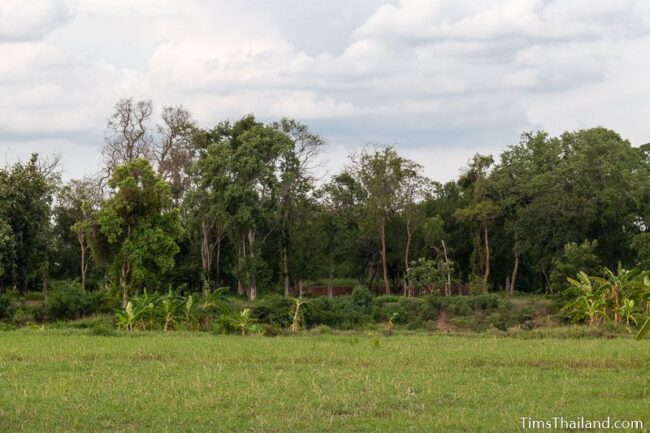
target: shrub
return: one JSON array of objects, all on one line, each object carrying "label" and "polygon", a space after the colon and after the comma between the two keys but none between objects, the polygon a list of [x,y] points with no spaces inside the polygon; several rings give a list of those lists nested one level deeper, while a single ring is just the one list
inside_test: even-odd
[{"label": "shrub", "polygon": [[490,327],[496,328],[497,329],[503,331],[507,330],[507,322],[506,318],[501,313],[495,312],[487,316],[486,320],[486,324]]},{"label": "shrub", "polygon": [[470,303],[467,296],[457,296],[455,297],[449,297],[441,298],[441,308],[453,315],[461,316],[465,316],[471,314],[472,310]]},{"label": "shrub", "polygon": [[15,325],[19,326],[23,326],[34,321],[34,314],[29,311],[23,308],[17,308],[13,313],[12,320]]},{"label": "shrub", "polygon": [[100,323],[90,328],[90,335],[97,336],[114,336],[117,334],[114,328],[104,323]]},{"label": "shrub", "polygon": [[408,281],[417,293],[433,293],[444,288],[449,276],[454,273],[454,267],[453,262],[438,260],[427,260],[419,257],[418,261],[412,262],[408,270]]},{"label": "shrub", "polygon": [[4,332],[11,331],[15,330],[17,328],[13,325],[8,323],[4,323],[0,322],[0,332]]},{"label": "shrub", "polygon": [[45,306],[45,314],[48,319],[53,320],[63,320],[78,319],[84,316],[92,314],[96,312],[98,304],[96,296],[83,290],[80,283],[76,282],[67,282],[57,287],[53,287],[49,292]]},{"label": "shrub", "polygon": [[365,291],[369,294],[368,290],[363,288],[357,291],[356,297],[353,295],[340,296],[332,298],[321,297],[313,299],[309,304],[305,305],[304,312],[304,320],[307,325],[325,325],[338,328],[348,329],[371,320],[370,312],[371,310],[372,297],[367,298]]},{"label": "shrub", "polygon": [[392,319],[394,323],[405,324],[418,323],[417,327],[421,327],[422,322],[431,318],[429,307],[428,297],[424,298],[404,297],[387,295],[389,296],[379,296],[373,300],[373,319],[377,321],[387,321]]},{"label": "shrub", "polygon": [[588,274],[593,274],[600,270],[601,266],[600,260],[596,254],[598,243],[596,240],[592,241],[585,240],[581,245],[574,242],[565,244],[562,253],[555,257],[552,262],[553,268],[550,277],[551,287],[561,292],[571,286],[567,281],[569,277],[574,278],[578,272],[582,271]]},{"label": "shrub", "polygon": [[367,287],[363,286],[356,286],[353,290],[351,294],[352,300],[355,305],[362,311],[366,313],[370,313],[371,309],[372,299],[372,295],[370,291]]},{"label": "shrub", "polygon": [[495,294],[481,294],[479,295],[467,297],[470,307],[474,310],[487,310],[499,308],[503,305],[508,305],[507,301]]},{"label": "shrub", "polygon": [[292,300],[279,295],[273,295],[262,299],[253,306],[251,308],[251,315],[257,322],[274,325],[283,328],[285,328],[291,325],[292,319],[291,313],[293,304]]},{"label": "shrub", "polygon": [[470,294],[475,295],[481,294],[487,291],[488,287],[485,286],[484,281],[484,277],[476,274],[470,274],[468,283]]},{"label": "shrub", "polygon": [[12,308],[12,301],[10,296],[6,294],[0,294],[0,320],[5,320],[11,318],[13,313]]}]

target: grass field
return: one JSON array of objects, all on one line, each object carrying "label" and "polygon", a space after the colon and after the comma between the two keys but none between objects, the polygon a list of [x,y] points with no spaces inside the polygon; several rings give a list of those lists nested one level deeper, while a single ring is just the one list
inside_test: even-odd
[{"label": "grass field", "polygon": [[521,339],[484,336],[356,336],[241,337],[183,333],[154,333],[113,337],[89,336],[80,332],[20,330],[0,333],[0,432],[428,432],[522,432],[520,416],[544,419],[555,416],[641,420],[650,425],[650,341],[638,342],[628,339]]}]

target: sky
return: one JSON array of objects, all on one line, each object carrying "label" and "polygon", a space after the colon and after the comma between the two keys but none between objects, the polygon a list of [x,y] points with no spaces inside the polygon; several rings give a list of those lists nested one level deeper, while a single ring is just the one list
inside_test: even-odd
[{"label": "sky", "polygon": [[184,105],[203,128],[253,112],[260,120],[271,121],[286,116],[301,120],[328,143],[320,157],[324,172],[334,174],[346,163],[348,154],[370,142],[394,145],[401,154],[423,165],[425,174],[439,181],[453,179],[474,152],[495,154],[517,142],[522,131],[543,129],[553,134],[601,125],[615,130],[636,146],[650,141],[650,1],[618,0],[308,0],[0,0],[0,155],[7,164],[33,153],[62,155],[63,178],[79,177],[99,171],[107,119],[119,98],[151,99],[158,110],[167,105]]}]

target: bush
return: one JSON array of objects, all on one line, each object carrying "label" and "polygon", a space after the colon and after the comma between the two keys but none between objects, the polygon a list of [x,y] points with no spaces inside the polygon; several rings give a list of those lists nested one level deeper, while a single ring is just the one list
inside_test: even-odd
[{"label": "bush", "polygon": [[457,296],[455,297],[449,297],[441,298],[441,308],[449,313],[449,314],[457,316],[465,316],[471,314],[472,310],[469,299],[472,297],[464,296]]},{"label": "bush", "polygon": [[55,286],[49,291],[45,307],[45,314],[48,319],[53,320],[65,320],[78,319],[84,316],[90,315],[96,312],[100,303],[96,296],[83,290],[80,283],[76,282],[63,282]]},{"label": "bush", "polygon": [[90,328],[90,335],[97,336],[113,336],[117,335],[117,333],[113,327],[103,323],[100,323]]},{"label": "bush", "polygon": [[274,325],[283,328],[290,326],[292,322],[292,313],[293,301],[289,298],[284,297],[280,295],[273,295],[262,299],[251,307],[251,315],[257,322],[267,324]]},{"label": "bush", "polygon": [[430,319],[435,316],[435,312],[432,314],[429,308],[430,304],[427,297],[413,298],[415,297],[404,297],[388,295],[389,296],[380,296],[373,299],[373,319],[377,321],[387,321],[392,319],[395,324],[409,324],[418,323],[417,327],[421,327],[423,322]]},{"label": "bush", "polygon": [[13,313],[12,320],[15,325],[19,326],[23,326],[28,324],[34,322],[34,316],[31,312],[26,309],[22,308],[17,308]]},{"label": "bush", "polygon": [[372,300],[372,296],[366,297],[371,293],[365,288],[360,288],[359,290],[355,289],[356,294],[341,296],[330,298],[323,297],[315,298],[308,304],[304,306],[304,321],[308,326],[321,325],[344,329],[349,329],[353,327],[371,321],[370,313]]},{"label": "bush", "polygon": [[0,332],[6,332],[15,330],[16,328],[15,326],[11,324],[5,323],[0,322]]},{"label": "bush", "polygon": [[0,294],[0,320],[6,320],[11,318],[13,313],[12,308],[12,301],[10,296],[6,294]]},{"label": "bush", "polygon": [[550,283],[553,288],[561,293],[570,286],[566,279],[569,277],[574,278],[578,272],[582,271],[590,275],[599,271],[601,267],[601,263],[596,253],[598,242],[595,240],[591,241],[585,240],[581,245],[574,242],[565,244],[562,253],[557,256],[552,262],[553,268],[550,277]]},{"label": "bush", "polygon": [[103,327],[114,328],[113,317],[108,315],[97,315],[95,316],[87,317],[76,320],[69,320],[52,323],[49,327],[57,329],[92,329],[98,327]]},{"label": "bush", "polygon": [[366,313],[370,313],[372,301],[373,297],[370,291],[367,287],[363,286],[356,286],[353,290],[351,294],[352,300],[355,305],[362,311]]}]

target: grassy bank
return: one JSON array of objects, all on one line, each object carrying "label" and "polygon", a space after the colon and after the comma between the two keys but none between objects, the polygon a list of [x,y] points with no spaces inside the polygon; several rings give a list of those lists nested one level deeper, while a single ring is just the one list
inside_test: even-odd
[{"label": "grassy bank", "polygon": [[364,432],[426,432],[445,431],[498,432],[521,431],[519,417],[548,418],[552,416],[631,419],[643,419],[648,426],[647,409],[650,399],[650,344],[626,339],[550,339],[534,340],[484,336],[307,336],[274,338],[221,336],[193,333],[153,333],[111,337],[91,336],[72,331],[18,331],[0,333],[0,431],[25,432]]}]

